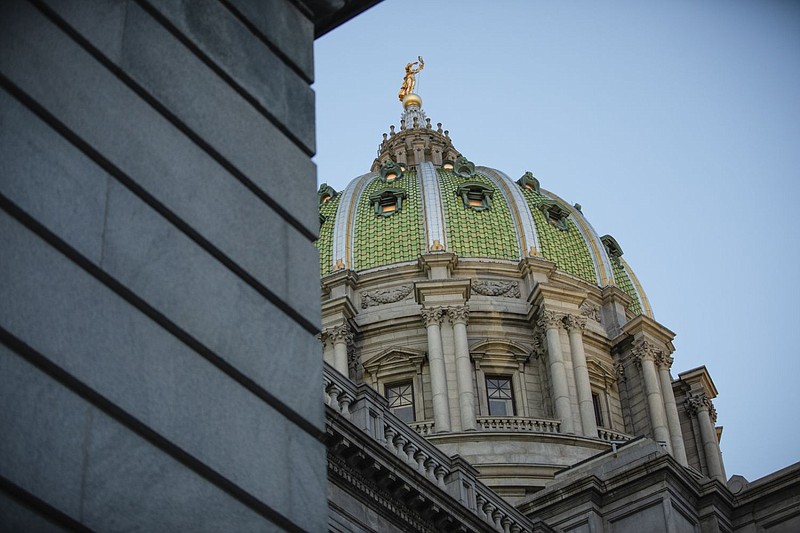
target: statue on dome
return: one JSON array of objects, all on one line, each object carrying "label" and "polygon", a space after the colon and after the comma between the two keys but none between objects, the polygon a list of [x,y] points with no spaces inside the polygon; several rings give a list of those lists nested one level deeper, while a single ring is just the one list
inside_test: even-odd
[{"label": "statue on dome", "polygon": [[[409,63],[405,66],[405,75],[404,80],[398,95],[400,101],[402,102],[407,95],[413,93],[416,83],[416,76],[424,67],[424,62],[421,56],[418,56],[418,61]],[[414,67],[418,64],[417,68]]]}]

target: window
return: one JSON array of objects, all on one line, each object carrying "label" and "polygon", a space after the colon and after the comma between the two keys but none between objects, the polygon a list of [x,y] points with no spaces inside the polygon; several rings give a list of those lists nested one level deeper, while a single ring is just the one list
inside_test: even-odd
[{"label": "window", "polygon": [[385,395],[389,403],[389,408],[398,418],[407,423],[415,421],[415,415],[413,395],[413,386],[411,382],[407,382],[385,386]]},{"label": "window", "polygon": [[559,229],[565,231],[569,230],[569,226],[567,222],[570,212],[553,200],[545,200],[539,204],[539,208],[550,223]]},{"label": "window", "polygon": [[491,377],[487,376],[486,380],[489,414],[491,416],[514,416],[513,395],[511,381],[510,377]]},{"label": "window", "polygon": [[492,189],[480,183],[474,182],[469,182],[460,185],[456,191],[456,195],[461,197],[465,207],[473,210],[480,211],[491,209],[493,191]]},{"label": "window", "polygon": [[371,202],[376,216],[381,216],[386,217],[401,211],[402,207],[402,202],[407,196],[405,191],[401,189],[385,189],[369,197]]},{"label": "window", "polygon": [[592,393],[592,398],[595,415],[597,427],[604,427],[602,410],[601,407],[600,398],[598,394]]}]

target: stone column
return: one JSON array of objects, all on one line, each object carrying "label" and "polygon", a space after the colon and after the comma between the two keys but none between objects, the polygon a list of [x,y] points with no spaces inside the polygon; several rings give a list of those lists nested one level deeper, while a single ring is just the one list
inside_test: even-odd
[{"label": "stone column", "polygon": [[598,432],[585,353],[583,345],[582,333],[586,324],[586,317],[571,315],[566,315],[563,321],[568,332],[570,349],[576,386],[576,390],[583,433],[586,437],[597,438]]},{"label": "stone column", "polygon": [[544,310],[539,318],[538,327],[545,330],[550,375],[553,392],[553,400],[556,418],[560,420],[560,433],[574,433],[574,426],[565,368],[561,346],[559,328],[562,324],[562,315],[552,311]]},{"label": "stone column", "polygon": [[663,398],[660,390],[658,374],[655,365],[655,359],[662,351],[646,341],[641,341],[632,351],[633,356],[640,362],[651,423],[655,440],[666,443],[667,449],[672,454],[670,436],[666,423],[666,417]]},{"label": "stone column", "polygon": [[705,393],[693,394],[686,400],[687,410],[691,416],[696,416],[698,421],[705,458],[708,471],[707,475],[718,480],[724,484],[726,482],[720,456],[719,447],[714,426],[711,419],[712,403]]},{"label": "stone column", "polygon": [[334,368],[343,375],[349,378],[348,359],[348,346],[353,340],[353,335],[350,326],[345,322],[340,325],[332,328],[327,332],[333,344],[334,352]]},{"label": "stone column", "polygon": [[427,330],[428,346],[428,355],[431,378],[432,397],[434,416],[434,428],[436,432],[445,432],[451,430],[449,404],[447,388],[447,379],[444,359],[440,326],[443,315],[442,307],[422,308],[421,313]]},{"label": "stone column", "polygon": [[683,466],[688,466],[688,460],[686,454],[677,407],[672,387],[672,381],[670,373],[670,368],[673,362],[673,358],[663,352],[656,357],[656,362],[658,369],[662,395],[663,397],[667,424],[671,440],[673,457]]},{"label": "stone column", "polygon": [[468,320],[469,311],[467,305],[447,308],[448,317],[453,325],[455,348],[456,373],[462,430],[476,430],[475,399],[475,393],[473,383],[473,366],[470,358],[466,328]]}]

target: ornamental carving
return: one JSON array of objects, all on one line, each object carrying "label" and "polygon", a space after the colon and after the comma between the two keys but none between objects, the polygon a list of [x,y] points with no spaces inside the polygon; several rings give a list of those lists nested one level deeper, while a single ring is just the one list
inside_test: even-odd
[{"label": "ornamental carving", "polygon": [[711,401],[705,393],[696,393],[698,394],[693,394],[686,399],[686,411],[692,416],[696,416],[700,411],[705,410],[710,411],[713,409],[713,405]]},{"label": "ornamental carving", "polygon": [[619,362],[615,362],[613,366],[614,372],[616,375],[618,380],[619,379],[625,380],[625,368],[623,363]]},{"label": "ornamental carving", "polygon": [[537,321],[537,326],[542,330],[558,328],[563,326],[563,314],[548,310],[543,310],[540,315]]},{"label": "ornamental carving", "polygon": [[425,326],[427,327],[431,325],[440,325],[442,321],[443,317],[443,311],[441,307],[435,307],[431,308],[425,308],[421,309],[421,313]]},{"label": "ornamental carving", "polygon": [[563,319],[564,327],[569,331],[576,330],[581,331],[585,328],[587,319],[586,317],[568,314],[566,314]]},{"label": "ornamental carving", "polygon": [[667,369],[670,369],[674,361],[674,359],[668,354],[662,351],[656,355],[655,360],[656,364],[660,367],[663,367]]},{"label": "ornamental carving", "polygon": [[346,322],[339,325],[325,330],[324,334],[335,344],[340,343],[351,344],[353,341],[353,334],[350,327]]},{"label": "ornamental carving", "polygon": [[585,302],[580,308],[582,315],[597,322],[601,322],[601,315],[599,307],[587,302]]},{"label": "ornamental carving", "polygon": [[533,342],[533,346],[531,354],[535,359],[543,358],[546,352],[546,342],[543,335],[540,333],[534,336]]},{"label": "ornamental carving", "polygon": [[369,291],[361,291],[361,308],[365,309],[371,306],[376,306],[384,304],[393,303],[400,301],[408,297],[411,293],[413,289],[412,285],[402,285],[385,289],[377,289]]},{"label": "ornamental carving", "polygon": [[449,320],[454,324],[459,323],[463,323],[466,325],[468,322],[469,315],[469,311],[468,307],[464,306],[456,306],[454,307],[447,307],[447,312]]},{"label": "ornamental carving", "polygon": [[645,360],[656,361],[664,352],[655,345],[645,340],[634,346],[631,352],[632,356],[640,363]]},{"label": "ornamental carving", "polygon": [[487,296],[500,296],[510,298],[520,298],[519,282],[515,281],[480,280],[482,281],[474,280],[471,285],[473,291],[479,294]]}]

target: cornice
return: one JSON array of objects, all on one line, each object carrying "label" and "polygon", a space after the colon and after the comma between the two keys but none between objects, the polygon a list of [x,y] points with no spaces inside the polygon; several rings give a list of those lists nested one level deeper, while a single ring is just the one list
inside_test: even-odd
[{"label": "cornice", "polygon": [[416,302],[422,305],[430,303],[434,305],[459,304],[463,304],[470,298],[471,290],[471,280],[467,279],[442,279],[440,280],[433,280],[419,281],[414,283],[414,292]]},{"label": "cornice", "polygon": [[538,283],[534,288],[528,299],[529,303],[538,307],[565,307],[573,307],[577,310],[581,306],[588,296],[586,291],[582,290],[577,290],[566,286],[547,283]]},{"label": "cornice", "polygon": [[327,320],[333,319],[334,320],[343,318],[347,320],[354,318],[358,312],[349,297],[344,296],[337,298],[328,300],[322,303],[321,309],[322,311],[323,323]]}]

